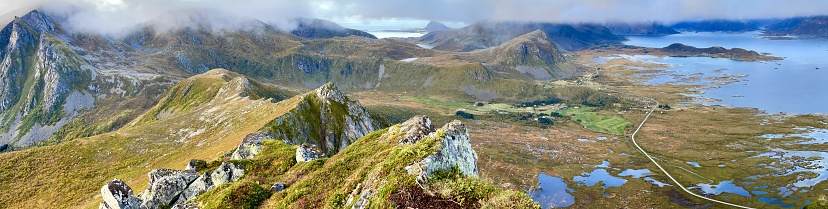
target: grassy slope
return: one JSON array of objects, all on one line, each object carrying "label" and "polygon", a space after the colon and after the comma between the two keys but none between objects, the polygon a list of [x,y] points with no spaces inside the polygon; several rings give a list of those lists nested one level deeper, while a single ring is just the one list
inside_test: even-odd
[{"label": "grassy slope", "polygon": [[[73,207],[96,208],[100,200],[98,196],[100,186],[113,178],[125,179],[135,191],[145,190],[148,180],[146,174],[150,170],[158,168],[184,168],[189,159],[215,159],[234,149],[245,135],[256,131],[266,123],[293,108],[298,100],[290,99],[280,103],[237,97],[240,92],[238,88],[229,88],[223,94],[219,94],[213,99],[168,117],[163,120],[153,121],[123,128],[115,132],[76,140],[56,145],[0,154],[0,192],[0,207],[17,208],[69,208]],[[202,75],[192,78],[195,82],[214,81],[215,77]],[[225,84],[230,84],[239,79],[234,79]],[[237,87],[232,85],[225,85],[225,87]]]},{"label": "grassy slope", "polygon": [[[427,138],[414,145],[397,145],[398,140],[404,133],[392,131],[395,127],[374,132],[360,139],[333,157],[309,162],[297,163],[293,160],[295,146],[289,146],[279,142],[266,142],[262,153],[253,159],[236,161],[251,169],[239,182],[224,186],[200,196],[197,201],[205,208],[256,208],[260,202],[263,208],[341,208],[353,205],[347,205],[348,196],[360,185],[374,190],[374,195],[371,199],[371,208],[393,208],[397,204],[392,201],[393,196],[399,192],[417,185],[414,181],[414,175],[407,174],[404,167],[436,151],[439,145],[439,138]],[[527,196],[515,191],[504,191],[493,187],[490,183],[478,178],[445,175],[434,179],[423,186],[434,195],[454,201],[466,206],[499,207],[538,207]],[[257,188],[267,188],[275,181],[282,181],[288,186],[286,190],[271,195],[268,190],[262,191]],[[360,194],[354,194],[354,203]]]}]

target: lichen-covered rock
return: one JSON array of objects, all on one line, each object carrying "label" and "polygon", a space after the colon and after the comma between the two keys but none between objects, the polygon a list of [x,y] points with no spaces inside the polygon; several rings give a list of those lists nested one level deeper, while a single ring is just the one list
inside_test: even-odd
[{"label": "lichen-covered rock", "polygon": [[98,208],[103,209],[137,209],[141,204],[141,200],[137,198],[134,194],[132,189],[124,182],[118,179],[114,179],[103,186],[101,190],[101,193],[103,200]]},{"label": "lichen-covered rock", "polygon": [[435,131],[435,127],[433,126],[431,121],[429,117],[424,115],[419,115],[412,118],[402,123],[399,130],[406,134],[400,139],[399,144],[413,144],[417,142],[431,133]]},{"label": "lichen-covered rock", "polygon": [[440,146],[437,152],[412,165],[406,167],[407,172],[411,174],[415,174],[419,180],[425,180],[432,174],[439,171],[447,171],[455,168],[465,176],[478,176],[478,172],[477,161],[478,157],[471,145],[467,128],[462,122],[455,120],[445,125],[440,129],[425,137],[435,137],[439,140]]},{"label": "lichen-covered rock", "polygon": [[470,141],[467,128],[462,122],[455,120],[445,125],[441,128],[444,132],[436,136],[442,138],[441,147],[435,154],[428,156],[422,161],[429,175],[440,170],[449,170],[456,167],[461,173],[467,176],[478,176],[478,170],[477,163],[478,155],[472,147]]},{"label": "lichen-covered rock", "polygon": [[186,189],[189,184],[198,178],[197,174],[191,171],[182,171],[167,169],[157,169],[152,171],[148,175],[150,180],[148,189],[140,196],[145,200],[141,205],[141,209],[148,208],[157,208],[161,206],[168,206],[172,205],[182,192]]},{"label": "lichen-covered rock", "polygon": [[292,110],[270,122],[264,129],[271,132],[275,138],[291,145],[311,144],[318,148],[322,157],[334,155],[363,136],[379,128],[378,123],[373,120],[368,112],[359,102],[348,99],[343,93],[337,90],[333,83],[328,83],[311,92],[306,93],[297,99],[301,99]]},{"label": "lichen-covered rock", "polygon": [[314,145],[304,144],[303,144],[297,148],[296,153],[296,161],[299,162],[305,162],[321,158],[322,154]]},{"label": "lichen-covered rock", "polygon": [[276,139],[273,135],[268,132],[258,132],[249,134],[244,138],[242,142],[233,153],[231,157],[232,160],[250,159],[260,152],[262,148],[262,141],[265,140]]},{"label": "lichen-covered rock", "polygon": [[181,205],[186,203],[190,200],[193,199],[200,194],[210,190],[214,188],[210,173],[206,172],[198,177],[195,181],[191,182],[179,196],[174,203],[176,205]]},{"label": "lichen-covered rock", "polygon": [[215,188],[223,184],[236,181],[243,176],[245,171],[242,167],[229,162],[223,162],[211,175],[211,179]]}]

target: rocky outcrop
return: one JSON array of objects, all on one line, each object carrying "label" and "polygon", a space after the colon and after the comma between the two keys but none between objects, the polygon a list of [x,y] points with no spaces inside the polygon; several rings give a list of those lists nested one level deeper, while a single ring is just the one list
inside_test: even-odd
[{"label": "rocky outcrop", "polygon": [[424,115],[419,115],[412,118],[402,123],[398,130],[406,134],[400,139],[399,144],[413,144],[419,141],[426,136],[431,133],[435,131],[435,127],[433,126],[431,121],[429,117]]},{"label": "rocky outcrop", "polygon": [[233,153],[231,157],[231,160],[251,159],[260,152],[262,148],[262,144],[263,140],[267,140],[276,139],[273,135],[268,132],[258,132],[249,134],[244,138],[242,142]]},{"label": "rocky outcrop", "polygon": [[[430,120],[424,116],[416,116],[402,124],[418,124],[413,126],[402,125],[399,130],[390,129],[388,133],[398,133],[402,131],[406,133],[403,138],[437,138],[440,142],[439,149],[433,154],[412,165],[406,167],[408,173],[416,175],[419,180],[426,180],[432,174],[439,171],[446,171],[455,169],[466,176],[478,176],[478,172],[477,161],[478,157],[471,145],[470,140],[466,126],[460,121],[456,120],[446,124],[441,128],[425,135],[421,132],[411,132],[412,127],[423,127],[420,124],[430,124]],[[428,122],[418,122],[424,120]],[[418,129],[422,131],[428,129]],[[419,140],[412,142],[415,143]]]},{"label": "rocky outcrop", "polygon": [[157,169],[148,173],[149,179],[149,188],[141,194],[141,198],[145,201],[141,204],[141,208],[157,208],[163,206],[169,206],[174,204],[181,194],[183,192],[187,189],[188,185],[197,179],[198,175],[190,171],[180,171],[168,169]]},{"label": "rocky outcrop", "polygon": [[115,180],[109,182],[102,187],[101,193],[103,200],[100,204],[99,209],[138,209],[141,204],[141,200],[138,199],[134,194],[132,189],[124,182],[118,179],[113,179]]},{"label": "rocky outcrop", "polygon": [[244,174],[244,170],[241,166],[228,162],[224,162],[211,174],[211,178],[214,186],[219,186],[223,184],[236,181],[241,178]]},{"label": "rocky outcrop", "polygon": [[194,199],[198,195],[214,188],[213,185],[212,178],[209,172],[206,172],[200,176],[194,181],[187,186],[187,188],[182,191],[180,195],[173,204],[178,205],[185,204],[189,200]]},{"label": "rocky outcrop", "polygon": [[328,83],[311,92],[305,94],[299,97],[300,101],[293,110],[273,120],[263,130],[268,131],[277,139],[292,145],[299,145],[306,144],[314,146],[319,149],[321,157],[328,157],[337,153],[360,138],[377,129],[379,124],[373,120],[367,110],[358,102],[349,99],[335,87],[333,83]]},{"label": "rocky outcrop", "polygon": [[170,206],[174,208],[194,208],[194,205],[188,205],[188,201],[193,199],[203,193],[213,189],[222,184],[239,180],[244,173],[243,168],[228,162],[224,162],[217,169],[212,172],[204,172],[201,176],[194,173],[203,161],[192,160],[187,170],[156,169],[148,173],[149,181],[149,187],[137,197],[132,193],[132,189],[122,181],[116,179],[104,185],[101,192],[104,199],[100,206],[101,209],[132,208],[130,209],[149,209]]},{"label": "rocky outcrop", "polygon": [[449,170],[454,168],[458,169],[461,173],[467,176],[478,176],[478,172],[477,161],[478,157],[471,145],[467,127],[461,122],[456,120],[448,123],[441,128],[442,132],[436,132],[436,136],[442,139],[441,146],[436,153],[429,156],[422,160],[422,165],[426,168],[425,172],[429,175],[441,170]]},{"label": "rocky outcrop", "polygon": [[305,144],[301,144],[296,150],[296,161],[299,162],[305,162],[314,160],[320,158],[322,155],[321,151],[320,151],[313,145]]}]

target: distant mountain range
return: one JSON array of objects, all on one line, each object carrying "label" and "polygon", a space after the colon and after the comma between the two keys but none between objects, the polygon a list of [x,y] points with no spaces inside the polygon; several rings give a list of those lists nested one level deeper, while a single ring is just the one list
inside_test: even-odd
[{"label": "distant mountain range", "polygon": [[813,16],[811,17],[803,17],[786,19],[773,25],[768,26],[764,32],[766,35],[781,36],[786,36],[790,35],[797,36],[828,36],[828,16]]},{"label": "distant mountain range", "polygon": [[557,48],[567,51],[590,48],[591,47],[620,43],[624,38],[614,34],[604,26],[592,24],[563,24],[541,23],[501,22],[480,22],[462,28],[438,31],[429,33],[419,38],[418,42],[434,46],[434,49],[448,51],[464,52],[487,48],[499,45],[519,36],[538,30],[543,31]]},{"label": "distant mountain range", "polygon": [[687,21],[674,24],[670,27],[677,30],[691,31],[704,32],[741,32],[757,30],[760,28],[757,24],[745,21],[723,20],[719,19],[717,20],[688,21]]},{"label": "distant mountain range", "polygon": [[657,23],[610,23],[605,25],[613,34],[620,35],[645,35],[649,36],[656,35],[667,35],[676,34],[680,33],[669,26]]}]

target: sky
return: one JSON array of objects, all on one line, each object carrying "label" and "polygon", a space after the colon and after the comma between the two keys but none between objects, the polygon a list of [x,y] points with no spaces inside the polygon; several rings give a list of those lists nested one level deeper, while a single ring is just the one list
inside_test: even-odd
[{"label": "sky", "polygon": [[[73,28],[102,32],[119,31],[137,24],[155,19],[161,15],[182,10],[203,9],[234,15],[242,15],[285,27],[290,27],[286,20],[298,17],[317,18],[332,20],[339,22],[368,22],[398,19],[408,19],[471,23],[483,20],[502,21],[525,21],[566,23],[649,22],[672,23],[685,20],[712,19],[732,19],[736,20],[768,18],[784,18],[797,16],[828,15],[828,1],[822,0],[235,0],[231,1],[227,0],[0,0],[0,14],[20,15],[35,8],[64,15]],[[8,21],[9,15],[2,15],[0,21]]]}]

